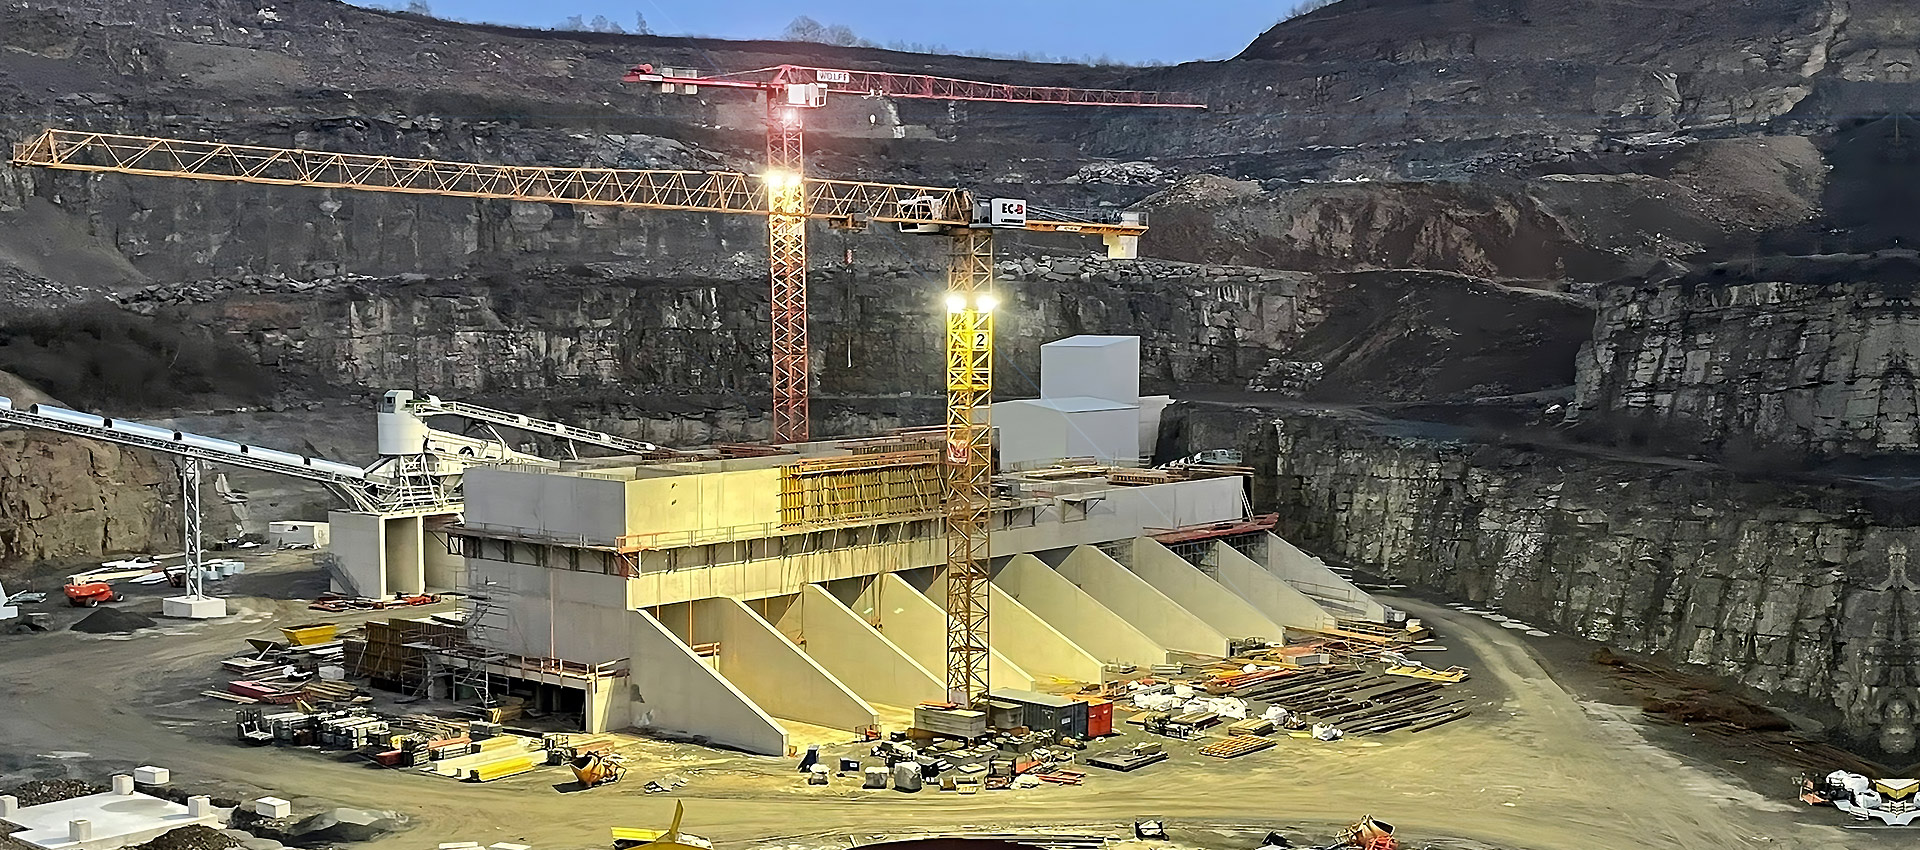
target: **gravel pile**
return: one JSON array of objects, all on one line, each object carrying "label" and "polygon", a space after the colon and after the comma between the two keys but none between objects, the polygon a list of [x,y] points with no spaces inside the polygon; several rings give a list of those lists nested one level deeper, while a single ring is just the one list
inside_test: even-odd
[{"label": "gravel pile", "polygon": [[31,780],[13,787],[6,792],[17,798],[18,805],[23,807],[44,804],[104,792],[107,788],[75,779]]},{"label": "gravel pile", "polygon": [[156,622],[151,618],[133,611],[111,608],[100,608],[74,624],[71,629],[75,631],[94,634],[127,633],[156,626]]}]

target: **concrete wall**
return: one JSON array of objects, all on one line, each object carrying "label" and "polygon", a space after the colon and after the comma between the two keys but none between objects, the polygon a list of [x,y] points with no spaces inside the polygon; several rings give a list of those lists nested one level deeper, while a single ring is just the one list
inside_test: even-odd
[{"label": "concrete wall", "polygon": [[1332,572],[1323,561],[1304,552],[1278,536],[1270,534],[1265,536],[1266,569],[1338,615],[1380,622],[1386,622],[1388,608],[1346,579]]},{"label": "concrete wall", "polygon": [[416,516],[383,518],[384,527],[382,543],[385,557],[384,569],[388,593],[412,595],[423,593],[426,588],[423,543],[423,518]]},{"label": "concrete wall", "polygon": [[992,587],[990,603],[990,638],[993,646],[1042,683],[1055,679],[1077,682],[1102,682],[1102,662],[998,587]]},{"label": "concrete wall", "polygon": [[475,593],[485,592],[506,606],[506,616],[494,620],[504,627],[485,637],[500,650],[529,657],[557,657],[584,663],[599,663],[629,657],[631,619],[625,603],[625,582],[621,578],[598,573],[550,569],[532,564],[511,564],[484,558],[469,558]]},{"label": "concrete wall", "polygon": [[875,725],[878,719],[873,708],[812,658],[801,651],[759,615],[734,598],[716,598],[693,602],[692,643],[719,643],[718,671],[770,715],[835,729],[856,730]]},{"label": "concrete wall", "polygon": [[1261,637],[1276,643],[1285,642],[1285,629],[1248,602],[1214,579],[1152,539],[1143,537],[1135,541],[1129,569],[1179,605],[1203,619],[1214,629],[1231,637]]},{"label": "concrete wall", "polygon": [[1106,607],[1033,555],[1019,555],[1002,565],[994,577],[996,585],[1086,651],[1105,662],[1115,662],[1143,667],[1166,662],[1165,648]]},{"label": "concrete wall", "polygon": [[625,484],[625,523],[628,534],[648,534],[769,524],[777,527],[780,520],[780,472],[778,467],[633,480]]},{"label": "concrete wall", "polygon": [[[328,515],[331,539],[329,551],[339,562],[353,583],[353,591],[363,596],[381,599],[389,595],[385,566],[386,547],[384,541],[385,525],[381,516],[358,512],[330,511]],[[344,592],[348,588],[335,588]]]},{"label": "concrete wall", "polygon": [[993,422],[999,432],[999,458],[1004,467],[1012,469],[1028,468],[1065,458],[1088,457],[1104,462],[1131,463],[1139,458],[1140,410],[1136,407],[1092,399],[1067,399],[1060,403],[1088,409],[1060,409],[1050,400],[1022,400],[999,403],[993,406]]},{"label": "concrete wall", "polygon": [[653,731],[703,737],[715,744],[767,755],[785,755],[788,744],[785,728],[704,662],[682,641],[646,612],[630,612],[632,634],[631,725]]},{"label": "concrete wall", "polygon": [[1169,649],[1223,656],[1227,653],[1227,636],[1182,607],[1096,548],[1084,546],[1075,549],[1060,565],[1059,573],[1116,614],[1132,623],[1142,632]]},{"label": "concrete wall", "polygon": [[[944,609],[898,575],[888,574],[880,577],[861,599],[856,611],[872,619],[876,615],[880,618],[880,632],[944,684],[946,672],[946,617]],[[1035,683],[1034,677],[1007,657],[1000,649],[994,649],[989,663],[989,677],[995,687],[1031,689]]]},{"label": "concrete wall", "polygon": [[459,586],[465,566],[463,557],[449,552],[444,534],[428,533],[422,538],[422,556],[425,586],[431,591],[453,590]]},{"label": "concrete wall", "polygon": [[464,472],[465,521],[471,525],[515,530],[524,534],[609,544],[626,531],[626,482],[569,475],[528,473],[480,468]]},{"label": "concrete wall", "polygon": [[1217,577],[1221,584],[1259,610],[1271,620],[1284,626],[1303,629],[1325,629],[1334,625],[1334,617],[1313,600],[1286,583],[1240,552],[1222,541],[1214,541],[1212,553]]},{"label": "concrete wall", "polygon": [[779,629],[788,636],[798,633],[801,648],[814,660],[870,703],[910,707],[925,701],[944,700],[944,668],[938,676],[913,659],[826,590],[816,585],[805,585],[796,603],[787,607]]},{"label": "concrete wall", "polygon": [[1090,396],[1131,403],[1140,398],[1140,339],[1136,336],[1080,335],[1041,345],[1041,396],[1048,399],[1069,396]]},{"label": "concrete wall", "polygon": [[718,596],[752,599],[796,593],[800,584],[876,575],[890,571],[945,563],[944,540],[938,536],[890,543],[866,543],[792,555],[764,551],[779,544],[753,544],[764,557],[742,563],[669,568],[670,558],[667,552],[643,552],[641,572],[631,579],[628,592],[630,606],[636,608]]}]

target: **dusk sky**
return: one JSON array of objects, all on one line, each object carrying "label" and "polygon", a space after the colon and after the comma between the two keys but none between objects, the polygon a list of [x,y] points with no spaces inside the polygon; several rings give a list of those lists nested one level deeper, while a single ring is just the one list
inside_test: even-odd
[{"label": "dusk sky", "polygon": [[[696,34],[730,38],[776,38],[796,16],[805,14],[825,24],[845,24],[861,37],[884,45],[895,40],[945,46],[954,51],[1032,52],[1072,58],[1105,54],[1116,60],[1176,62],[1230,57],[1278,20],[1295,1],[1225,0],[1179,3],[1114,0],[1107,2],[1035,2],[1031,0],[978,0],[962,5],[843,0],[812,2],[805,0],[711,0],[702,3],[673,0],[562,0],[532,4],[521,0],[425,0],[437,16],[536,27],[555,27],[571,15],[603,16],[631,31],[639,12],[656,34]],[[406,0],[351,0],[360,5],[403,7]]]}]

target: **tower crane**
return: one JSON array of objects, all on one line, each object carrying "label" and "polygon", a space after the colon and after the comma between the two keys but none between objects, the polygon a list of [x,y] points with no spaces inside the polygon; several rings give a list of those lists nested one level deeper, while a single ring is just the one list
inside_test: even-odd
[{"label": "tower crane", "polygon": [[1145,214],[1110,210],[1076,211],[1036,208],[1019,199],[979,199],[964,189],[723,172],[667,171],[480,164],[51,129],[13,148],[14,166],[244,183],[770,217],[799,211],[800,217],[860,228],[872,222],[893,224],[903,233],[948,235],[945,452],[943,485],[948,593],[948,701],[969,706],[984,700],[988,689],[991,483],[991,411],[995,294],[992,289],[994,233],[998,228],[1098,236],[1129,252],[1148,227]]},{"label": "tower crane", "polygon": [[[665,93],[697,94],[701,87],[748,91],[764,96],[766,104],[767,172],[778,190],[770,193],[768,214],[772,331],[772,414],[775,442],[805,442],[809,437],[809,343],[807,325],[807,259],[805,198],[794,190],[806,177],[804,134],[805,111],[825,106],[829,95],[1072,106],[1201,109],[1206,106],[1188,95],[1147,91],[1073,88],[984,82],[927,75],[823,68],[788,64],[741,72],[707,75],[695,71],[640,64],[625,74],[624,82],[658,84]],[[1133,258],[1119,242],[1108,243],[1113,258]]]}]

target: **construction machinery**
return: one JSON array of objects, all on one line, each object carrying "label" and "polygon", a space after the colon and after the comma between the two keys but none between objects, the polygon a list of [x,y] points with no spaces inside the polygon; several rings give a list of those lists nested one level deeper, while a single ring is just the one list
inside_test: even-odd
[{"label": "construction machinery", "polygon": [[[214,181],[657,210],[824,220],[842,228],[862,229],[873,223],[894,224],[904,232],[947,235],[946,409],[943,496],[947,551],[947,690],[949,703],[971,707],[983,701],[989,688],[989,531],[992,464],[990,409],[994,335],[994,231],[1000,229],[1081,234],[1105,239],[1111,256],[1131,256],[1148,224],[1144,213],[1109,210],[1070,211],[1035,207],[1020,199],[979,199],[965,189],[808,178],[780,170],[756,177],[738,173],[505,165],[442,161],[51,129],[14,147],[13,165]],[[792,333],[791,322],[783,328],[776,310],[775,336]]]},{"label": "construction machinery", "polygon": [[[994,83],[924,75],[785,65],[717,75],[640,63],[625,74],[624,82],[657,84],[664,93],[694,95],[703,87],[747,91],[764,98],[766,106],[767,173],[774,186],[770,192],[768,216],[772,319],[772,416],[776,442],[803,442],[809,439],[806,220],[808,216],[807,198],[799,190],[806,178],[804,131],[806,111],[825,107],[830,95],[1066,106],[1204,109],[1206,105],[1185,94]],[[993,201],[990,216],[1025,215],[1025,201],[1007,199]],[[1132,241],[1109,239],[1110,257],[1133,258]]]},{"label": "construction machinery", "polygon": [[683,804],[676,801],[674,817],[669,827],[665,831],[648,829],[617,827],[611,828],[614,850],[633,850],[637,848],[648,848],[652,850],[712,850],[712,842],[705,838],[680,832],[684,809]]},{"label": "construction machinery", "polygon": [[1359,821],[1345,829],[1339,836],[1339,842],[1323,850],[1399,850],[1400,845],[1394,835],[1394,826],[1378,820],[1367,814]]},{"label": "construction machinery", "polygon": [[584,789],[617,782],[624,777],[626,770],[623,758],[617,754],[597,751],[587,751],[576,754],[568,761],[576,779]]},{"label": "construction machinery", "polygon": [[110,584],[104,581],[92,581],[79,583],[70,583],[63,586],[63,591],[71,606],[92,608],[104,603],[119,601],[125,597],[117,593]]}]

